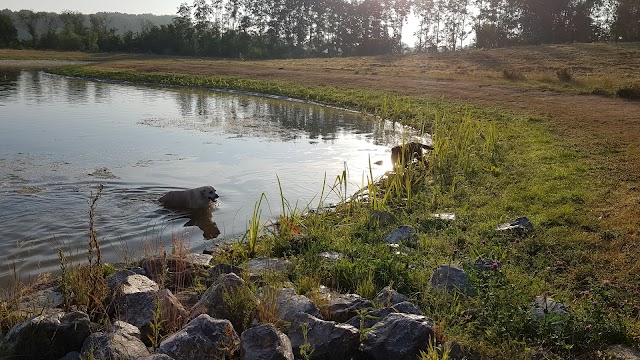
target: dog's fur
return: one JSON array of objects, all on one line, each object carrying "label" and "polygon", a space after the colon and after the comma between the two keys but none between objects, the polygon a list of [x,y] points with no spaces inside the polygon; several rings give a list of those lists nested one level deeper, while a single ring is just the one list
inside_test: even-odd
[{"label": "dog's fur", "polygon": [[432,146],[423,144],[416,142],[411,142],[400,145],[394,146],[391,150],[391,161],[394,166],[402,161],[405,165],[411,163],[414,159],[421,160],[423,155],[423,150],[429,150],[429,151],[434,149]]},{"label": "dog's fur", "polygon": [[172,208],[193,209],[206,208],[210,206],[213,201],[214,203],[219,196],[216,194],[216,190],[211,186],[203,186],[198,188],[179,191],[171,191],[164,195],[159,200],[165,207]]}]

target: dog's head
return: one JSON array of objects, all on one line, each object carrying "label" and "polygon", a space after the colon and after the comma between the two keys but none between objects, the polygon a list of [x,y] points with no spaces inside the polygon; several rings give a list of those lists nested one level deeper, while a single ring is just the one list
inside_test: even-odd
[{"label": "dog's head", "polygon": [[208,198],[210,201],[215,202],[218,197],[219,199],[219,194],[218,196],[214,187],[210,186],[204,186],[200,188],[200,193],[201,193],[203,197]]}]

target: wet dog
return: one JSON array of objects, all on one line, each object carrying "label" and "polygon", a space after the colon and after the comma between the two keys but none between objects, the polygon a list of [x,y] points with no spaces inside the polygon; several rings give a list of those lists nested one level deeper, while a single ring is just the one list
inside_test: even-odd
[{"label": "wet dog", "polygon": [[178,191],[171,191],[164,195],[159,200],[164,206],[170,208],[193,209],[207,208],[220,197],[212,186],[203,186],[198,188]]},{"label": "wet dog", "polygon": [[401,163],[405,165],[411,163],[414,159],[421,160],[423,155],[423,151],[425,150],[429,151],[434,149],[433,146],[428,145],[416,142],[411,142],[401,145],[394,146],[391,150],[391,163],[395,166]]}]

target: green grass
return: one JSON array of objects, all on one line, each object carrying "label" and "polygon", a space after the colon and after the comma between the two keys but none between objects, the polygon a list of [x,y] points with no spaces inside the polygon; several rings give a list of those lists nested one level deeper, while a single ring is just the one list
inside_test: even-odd
[{"label": "green grass", "polygon": [[[584,155],[571,148],[549,131],[546,124],[534,118],[491,109],[481,109],[415,97],[392,95],[374,91],[302,86],[281,82],[160,73],[137,73],[75,66],[55,70],[63,75],[169,85],[242,90],[293,97],[357,110],[401,122],[433,133],[435,149],[425,163],[419,163],[379,181],[369,178],[369,197],[343,203],[330,212],[325,211],[303,216],[289,207],[282,195],[283,221],[292,230],[265,234],[255,230],[253,245],[229,249],[227,263],[235,263],[253,254],[288,257],[295,265],[286,275],[292,283],[304,285],[316,281],[344,292],[359,292],[369,297],[388,284],[416,300],[426,315],[434,319],[445,337],[473,350],[468,354],[470,358],[525,358],[540,350],[566,358],[592,355],[607,344],[638,340],[638,320],[633,305],[633,295],[602,284],[608,274],[596,256],[599,239],[606,230],[601,229],[588,208],[604,193],[588,178],[589,164]],[[469,270],[479,294],[474,298],[443,293],[430,287],[430,274],[439,264],[459,264]],[[567,316],[546,318],[543,322],[534,322],[527,311],[534,298],[545,294],[569,304],[571,311]],[[418,234],[418,244],[406,252],[391,248],[381,242],[382,237],[401,224],[413,225]],[[499,233],[494,230],[495,224],[525,215],[534,223],[534,230],[526,234]],[[398,219],[397,223],[384,227],[369,220],[371,210],[390,210]],[[470,265],[479,257],[499,261],[503,266],[493,271],[479,272]],[[322,261],[317,254],[323,251],[339,251],[346,257],[334,263]],[[458,221],[448,222],[431,218],[437,212],[457,213]],[[335,189],[345,198],[358,190],[343,188],[338,174]],[[262,246],[256,246],[258,233],[263,234]],[[292,236],[304,232],[305,237]]]}]

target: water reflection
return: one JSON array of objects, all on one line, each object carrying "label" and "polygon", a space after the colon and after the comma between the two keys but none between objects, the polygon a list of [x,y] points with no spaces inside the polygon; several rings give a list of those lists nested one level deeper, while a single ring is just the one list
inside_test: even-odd
[{"label": "water reflection", "polygon": [[[279,179],[286,199],[292,204],[313,208],[319,204],[319,194],[324,193],[323,204],[337,201],[338,196],[323,187],[347,167],[349,172],[349,193],[355,193],[372,171],[374,177],[382,175],[388,168],[369,164],[388,159],[390,145],[416,135],[393,123],[365,118],[357,114],[304,103],[207,91],[143,87],[70,79],[38,72],[4,72],[0,77],[0,264],[14,264],[21,278],[32,277],[43,271],[58,272],[57,254],[51,245],[52,239],[62,240],[74,254],[69,261],[85,261],[87,201],[97,182],[104,183],[105,190],[97,208],[96,225],[102,241],[123,243],[132,253],[144,247],[141,242],[151,240],[170,248],[175,235],[191,243],[191,251],[200,252],[214,241],[231,241],[243,235],[253,215],[253,206],[264,194],[273,205],[280,200]],[[176,213],[161,208],[157,200],[168,191],[195,187],[213,184],[221,197],[219,206],[211,211]],[[118,246],[102,248],[105,261],[122,261],[121,252]],[[277,220],[279,207],[271,208],[264,202],[263,221]],[[0,286],[11,276],[8,269],[0,267]],[[96,168],[114,176],[96,179]]]}]

